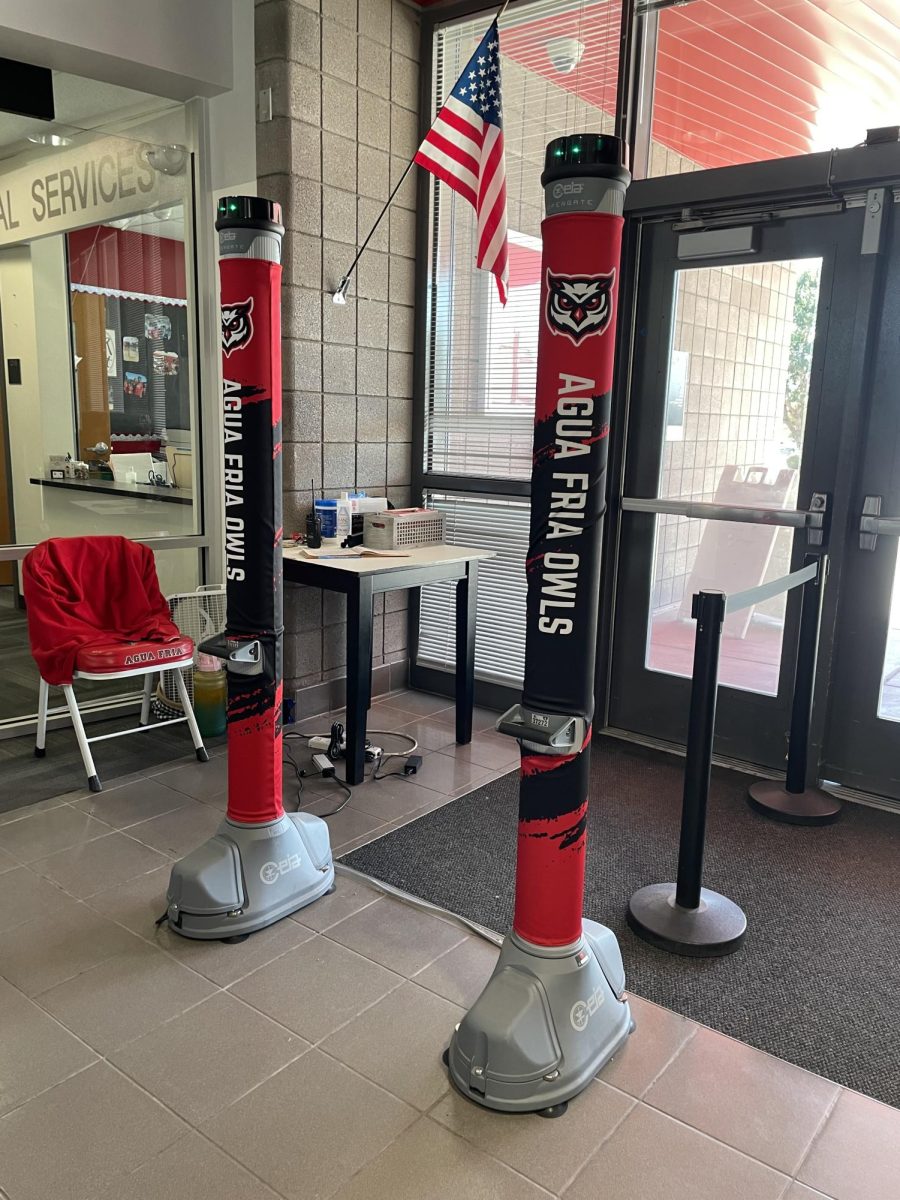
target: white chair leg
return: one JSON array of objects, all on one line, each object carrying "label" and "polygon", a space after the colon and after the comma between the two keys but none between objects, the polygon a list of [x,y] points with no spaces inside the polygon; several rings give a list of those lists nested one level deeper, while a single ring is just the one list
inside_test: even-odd
[{"label": "white chair leg", "polygon": [[35,756],[39,758],[45,757],[46,732],[49,701],[49,684],[41,677],[39,692],[39,706],[35,750]]},{"label": "white chair leg", "polygon": [[202,739],[197,723],[196,718],[187,690],[181,669],[177,668],[172,671],[174,675],[178,692],[185,714],[193,742],[197,758],[201,762],[209,761],[209,756]]},{"label": "white chair leg", "polygon": [[140,723],[143,727],[149,723],[153,681],[155,676],[152,672],[148,672],[144,677],[144,682],[140,719]]},{"label": "white chair leg", "polygon": [[95,767],[72,685],[64,685],[63,691],[72,721],[88,780],[89,789],[93,792],[100,792],[102,788]]}]

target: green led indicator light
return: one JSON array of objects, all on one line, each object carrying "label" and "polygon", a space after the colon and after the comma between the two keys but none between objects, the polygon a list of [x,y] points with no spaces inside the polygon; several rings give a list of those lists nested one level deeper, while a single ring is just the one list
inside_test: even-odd
[{"label": "green led indicator light", "polygon": [[571,150],[573,154],[579,154],[581,149],[580,144],[575,144],[571,146]]},{"label": "green led indicator light", "polygon": [[564,153],[563,147],[557,147],[554,152],[555,157],[562,157]]},{"label": "green led indicator light", "polygon": [[230,212],[236,212],[239,206],[233,202],[228,206]]}]

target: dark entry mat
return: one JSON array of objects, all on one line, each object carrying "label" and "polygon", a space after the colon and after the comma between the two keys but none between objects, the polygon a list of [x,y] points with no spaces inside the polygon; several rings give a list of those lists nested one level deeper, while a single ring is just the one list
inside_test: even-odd
[{"label": "dark entry mat", "polygon": [[[71,727],[47,730],[46,757],[39,759],[34,756],[34,733],[0,741],[0,814],[21,808],[88,785],[74,733]],[[109,785],[117,778],[155,768],[182,758],[194,760],[194,753],[187,725],[155,727],[134,736],[114,738],[93,745],[92,752],[102,784]],[[93,723],[87,727],[88,737],[131,727],[139,723],[136,712],[99,723]],[[225,737],[204,739],[208,749],[224,743]]]},{"label": "dark entry mat", "polygon": [[[704,883],[743,906],[750,926],[743,948],[727,958],[702,960],[669,955],[644,943],[627,928],[624,917],[627,900],[639,886],[675,878],[683,764],[675,757],[601,738],[593,755],[585,914],[612,927],[620,939],[631,991],[770,1053],[895,1106],[900,1106],[900,816],[850,804],[837,824],[819,829],[780,825],[753,812],[745,802],[748,776],[713,768]],[[512,919],[518,777],[514,772],[344,857],[348,865],[498,931],[507,931]]]}]

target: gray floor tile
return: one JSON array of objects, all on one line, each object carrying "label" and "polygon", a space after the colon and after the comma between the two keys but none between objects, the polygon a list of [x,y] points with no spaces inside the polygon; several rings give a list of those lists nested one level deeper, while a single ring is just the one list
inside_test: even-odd
[{"label": "gray floor tile", "polygon": [[[386,823],[380,818],[372,816],[349,805],[338,813],[326,819],[329,830],[332,852],[338,854],[349,842],[371,834]],[[321,815],[332,810],[341,802],[342,795],[337,788],[334,794],[321,797],[304,805],[303,811]]]},{"label": "gray floor tile", "polygon": [[598,1196],[627,1196],[629,1200],[721,1200],[746,1197],[755,1200],[779,1200],[790,1181],[788,1177],[639,1102],[612,1135],[594,1155],[572,1185],[564,1191],[565,1200],[597,1200]]},{"label": "gray floor tile", "polygon": [[135,933],[148,940],[155,940],[155,921],[166,909],[166,893],[171,873],[172,862],[167,861],[162,866],[92,895],[85,901],[91,908]]},{"label": "gray floor tile", "polygon": [[111,1055],[109,1060],[191,1124],[200,1125],[305,1052],[310,1044],[227,993],[218,993],[135,1041],[130,1042]]},{"label": "gray floor tile", "polygon": [[490,770],[478,764],[464,761],[449,753],[430,753],[425,756],[423,765],[416,778],[422,786],[444,795],[454,795],[462,789],[472,790],[491,775]]},{"label": "gray floor tile", "polygon": [[547,1200],[549,1193],[426,1117],[422,1117],[370,1165],[336,1193],[334,1200],[477,1200]]},{"label": "gray floor tile", "polygon": [[90,793],[84,798],[74,803],[73,808],[99,819],[117,830],[172,811],[185,805],[187,800],[182,793],[164,786],[154,778],[139,778],[124,785],[107,788],[99,794]]},{"label": "gray floor tile", "polygon": [[329,930],[327,936],[394,971],[409,978],[466,937],[462,929],[394,899],[383,897],[372,905],[349,917]]},{"label": "gray floor tile", "polygon": [[159,950],[140,942],[134,949],[119,955],[41,994],[39,1004],[90,1045],[104,1055],[149,1032],[209,996],[215,989],[207,980],[177,963]]},{"label": "gray floor tile", "polygon": [[364,881],[337,869],[335,877],[335,889],[333,893],[322,897],[312,904],[292,915],[292,919],[313,930],[323,931],[333,925],[378,899],[382,893]]},{"label": "gray floor tile", "polygon": [[21,865],[19,861],[5,851],[0,850],[0,874],[13,869]]},{"label": "gray floor tile", "polygon": [[72,797],[67,793],[31,804],[23,808],[16,808],[0,813],[0,826],[23,819],[27,816],[34,815],[39,812],[44,812],[59,808],[68,803]]},{"label": "gray floor tile", "polygon": [[71,895],[83,899],[171,862],[166,856],[122,833],[114,832],[104,837],[41,859],[33,864],[33,869],[56,883]]},{"label": "gray floor tile", "polygon": [[57,852],[89,842],[110,832],[109,826],[69,806],[29,815],[20,820],[0,826],[0,848],[24,863],[29,863]]},{"label": "gray floor tile", "polygon": [[287,952],[314,936],[313,931],[286,918],[253,934],[245,941],[231,945],[217,940],[203,940],[187,938],[167,928],[156,931],[153,938],[154,944],[174,957],[184,965],[210,979],[221,987],[226,987],[280,957]]},{"label": "gray floor tile", "polygon": [[408,713],[414,716],[429,716],[437,713],[441,713],[453,708],[455,703],[453,699],[425,692],[405,690],[407,691],[389,693],[380,703],[376,702],[375,708],[386,706]]},{"label": "gray floor tile", "polygon": [[96,1200],[162,1200],[165,1196],[185,1200],[280,1200],[276,1193],[197,1132],[191,1132],[127,1176],[118,1180],[100,1195]]},{"label": "gray floor tile", "polygon": [[383,822],[389,822],[408,815],[434,803],[434,792],[413,782],[415,777],[396,776],[375,780],[370,779],[356,788],[350,806],[378,818]]},{"label": "gray floor tile", "polygon": [[569,1184],[601,1144],[609,1137],[632,1108],[635,1101],[614,1089],[595,1081],[571,1102],[563,1119],[548,1121],[528,1115],[518,1116],[488,1111],[466,1099],[452,1088],[429,1114],[432,1119],[555,1194]]},{"label": "gray floor tile", "polygon": [[0,931],[10,930],[30,920],[62,913],[72,910],[74,900],[57,886],[25,867],[19,867],[0,874]]},{"label": "gray floor tile", "polygon": [[482,766],[486,769],[497,770],[504,768],[515,769],[520,762],[520,751],[517,743],[514,739],[492,731],[473,733],[472,741],[465,745],[453,745],[440,752],[451,755],[460,761]]},{"label": "gray floor tile", "polygon": [[[87,1047],[9,983],[0,980],[0,1109],[1,1115],[94,1062],[97,1056]],[[0,1165],[0,1183],[3,1177],[3,1169]]]},{"label": "gray floor tile", "polygon": [[455,1026],[465,1014],[463,1009],[412,983],[406,982],[322,1042],[322,1049],[416,1108],[425,1111],[447,1091],[450,1085],[441,1057]]},{"label": "gray floor tile", "polygon": [[106,1063],[95,1064],[39,1095],[0,1120],[0,1181],[13,1200],[96,1200],[97,1194],[153,1157],[188,1131],[184,1123]]},{"label": "gray floor tile", "polygon": [[900,1194],[900,1111],[854,1092],[842,1090],[834,1108],[797,1175],[800,1181],[838,1200],[887,1200]]},{"label": "gray floor tile", "polygon": [[[203,1126],[203,1132],[289,1200],[310,1200],[314,1197],[328,1197],[381,1152],[415,1119],[416,1111],[320,1051],[313,1049]],[[428,1193],[419,1192],[418,1200]]]},{"label": "gray floor tile", "polygon": [[206,841],[218,831],[223,819],[222,813],[211,806],[190,799],[188,805],[131,826],[128,830],[129,836],[174,859],[180,859]]},{"label": "gray floor tile", "polygon": [[70,908],[52,915],[40,917],[0,934],[0,974],[27,995],[34,996],[93,967],[111,957],[142,944],[132,933],[95,912],[83,904],[73,901]]},{"label": "gray floor tile", "polygon": [[317,1042],[402,983],[398,975],[319,935],[237,983],[230,990],[237,996],[311,1042]]},{"label": "gray floor tile", "polygon": [[795,1180],[784,1195],[783,1200],[834,1200],[834,1198],[826,1196],[824,1193],[811,1189]]},{"label": "gray floor tile", "polygon": [[[398,728],[402,728],[402,732],[415,738],[419,746],[417,753],[441,750],[456,744],[455,721],[445,719],[444,714],[429,718],[414,718],[409,721],[409,715],[390,709]],[[402,727],[399,723],[404,717],[408,718]]]},{"label": "gray floor tile", "polygon": [[460,943],[414,976],[415,982],[458,1005],[468,1010],[478,997],[491,976],[499,954],[499,949],[480,937],[468,934]]},{"label": "gray floor tile", "polygon": [[[816,1132],[837,1097],[838,1085],[701,1026],[642,1098],[648,1104],[789,1175],[794,1175]],[[896,1127],[900,1136],[900,1116]]]},{"label": "gray floor tile", "polygon": [[194,761],[163,772],[156,777],[159,782],[193,798],[201,800],[216,796],[227,788],[227,756],[215,756],[206,763]]},{"label": "gray floor tile", "polygon": [[629,1000],[636,1027],[634,1035],[630,1037],[614,1059],[605,1066],[598,1076],[601,1080],[633,1096],[640,1098],[698,1028],[693,1022],[671,1011],[631,995]]}]

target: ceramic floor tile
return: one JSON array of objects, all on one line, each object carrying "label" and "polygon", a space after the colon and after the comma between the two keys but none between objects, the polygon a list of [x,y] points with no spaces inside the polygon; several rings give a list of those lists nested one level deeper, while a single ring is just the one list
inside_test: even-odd
[{"label": "ceramic floor tile", "polygon": [[42,812],[53,810],[68,804],[73,798],[72,794],[66,793],[19,808],[13,809],[0,813],[0,826],[8,824]]},{"label": "ceramic floor tile", "polygon": [[165,786],[153,778],[139,778],[124,785],[106,788],[101,793],[91,794],[73,804],[73,808],[96,818],[118,830],[174,810],[185,805],[186,799],[183,794]]},{"label": "ceramic floor tile", "polygon": [[390,1144],[415,1119],[416,1111],[320,1051],[313,1049],[203,1126],[203,1132],[289,1200],[305,1200],[328,1197]]},{"label": "ceramic floor tile", "polygon": [[[343,852],[342,848],[348,843],[362,837],[366,837],[383,826],[384,820],[349,806],[332,816],[325,817],[329,830],[332,854]],[[320,797],[304,804],[303,811],[323,816],[339,805],[344,797],[338,788],[334,794]]]},{"label": "ceramic floor tile", "polygon": [[135,933],[148,940],[155,940],[155,921],[166,909],[166,893],[171,873],[172,864],[167,860],[164,865],[112,887],[107,888],[91,896],[85,901],[91,908]]},{"label": "ceramic floor tile", "polygon": [[227,786],[227,756],[211,758],[206,764],[194,761],[170,770],[166,770],[156,777],[158,782],[198,800],[208,799],[221,793]]},{"label": "ceramic floor tile", "polygon": [[701,1026],[643,1097],[646,1103],[789,1175],[794,1175],[816,1132],[835,1100],[837,1085],[709,1029]]},{"label": "ceramic floor tile", "polygon": [[442,753],[451,755],[460,761],[478,765],[491,770],[505,768],[514,769],[520,761],[520,750],[515,739],[490,731],[474,733],[470,743],[463,745],[455,745],[443,749]]},{"label": "ceramic floor tile", "polygon": [[16,1200],[94,1200],[102,1190],[152,1158],[187,1132],[185,1124],[109,1065],[101,1061],[38,1096],[0,1119],[0,1176],[4,1189]]},{"label": "ceramic floor tile", "polygon": [[145,1034],[206,998],[215,989],[209,981],[182,966],[155,948],[139,942],[136,948],[113,958],[41,994],[40,1005],[104,1056],[125,1044]]},{"label": "ceramic floor tile", "polygon": [[630,1200],[736,1200],[779,1200],[788,1184],[788,1177],[639,1102],[612,1135],[593,1156],[571,1186],[563,1194],[566,1200],[597,1200],[599,1196],[626,1197]]},{"label": "ceramic floor tile", "polygon": [[[350,806],[377,818],[382,822],[390,822],[433,804],[434,792],[413,782],[414,777],[397,776],[374,780],[370,779],[356,788]],[[389,763],[388,770],[400,768]]]},{"label": "ceramic floor tile", "polygon": [[[0,979],[0,1027],[3,1031],[0,1040],[0,1115],[86,1067],[97,1059],[94,1053],[19,991]],[[0,1183],[4,1171],[0,1166]]]},{"label": "ceramic floor tile", "polygon": [[818,1191],[807,1187],[795,1180],[784,1195],[783,1200],[833,1200],[833,1199]]},{"label": "ceramic floor tile", "polygon": [[276,1193],[197,1132],[191,1132],[127,1176],[118,1180],[98,1196],[96,1200],[160,1200],[164,1197],[178,1197],[184,1200],[280,1200]]},{"label": "ceramic floor tile", "polygon": [[473,733],[492,731],[496,730],[496,725],[499,718],[502,714],[496,710],[480,708],[476,706],[473,712]]},{"label": "ceramic floor tile", "polygon": [[13,869],[21,865],[17,859],[5,851],[0,850],[0,873]]},{"label": "ceramic floor tile", "polygon": [[468,934],[460,943],[414,976],[415,982],[458,1005],[468,1010],[480,994],[492,973],[499,954],[499,949],[480,937]]},{"label": "ceramic floor tile", "polygon": [[854,1092],[842,1090],[832,1112],[797,1175],[798,1180],[839,1200],[886,1200],[900,1195],[900,1111]]},{"label": "ceramic floor tile", "polygon": [[254,933],[242,943],[230,944],[217,940],[203,940],[187,938],[167,928],[162,928],[154,934],[153,943],[187,967],[203,975],[222,987],[226,987],[280,957],[287,952],[315,935],[313,931],[296,922],[284,918],[275,924]]},{"label": "ceramic floor tile", "polygon": [[547,1121],[530,1114],[513,1115],[488,1111],[461,1096],[452,1088],[429,1114],[431,1118],[474,1145],[554,1193],[561,1191],[576,1175],[604,1140],[610,1136],[634,1105],[635,1100],[596,1081],[570,1103],[564,1118]]},{"label": "ceramic floor tile", "polygon": [[635,996],[628,996],[636,1028],[616,1057],[603,1068],[597,1078],[635,1097],[641,1097],[687,1041],[697,1031],[698,1026],[680,1015]]},{"label": "ceramic floor tile", "polygon": [[312,904],[292,915],[292,919],[313,930],[323,931],[380,898],[382,893],[366,882],[342,871],[338,865],[335,877],[335,891],[329,895],[324,896]]},{"label": "ceramic floor tile", "polygon": [[34,814],[15,822],[0,826],[0,847],[21,862],[30,863],[59,851],[78,846],[110,833],[110,826],[68,806]]},{"label": "ceramic floor tile", "polygon": [[305,1052],[309,1044],[227,993],[218,993],[135,1041],[126,1044],[110,1056],[111,1062],[191,1124],[200,1125]]},{"label": "ceramic floor tile", "polygon": [[114,832],[100,839],[42,858],[33,864],[33,870],[53,881],[73,896],[83,899],[166,864],[171,865],[171,859],[122,833]]},{"label": "ceramic floor tile", "polygon": [[34,996],[114,956],[141,944],[135,935],[80,903],[72,901],[70,908],[52,915],[36,918],[0,935],[0,974],[26,994]]},{"label": "ceramic floor tile", "polygon": [[210,805],[190,800],[186,806],[131,826],[128,830],[129,836],[174,859],[181,859],[215,834],[222,823],[222,814]]},{"label": "ceramic floor tile", "polygon": [[418,1109],[426,1110],[446,1092],[450,1085],[441,1057],[455,1026],[465,1014],[463,1009],[408,981],[320,1043],[322,1049]]},{"label": "ceramic floor tile", "polygon": [[444,714],[436,717],[409,719],[409,715],[390,710],[396,716],[400,729],[399,720],[405,717],[407,722],[402,725],[402,732],[415,738],[419,744],[416,753],[422,754],[447,748],[456,744],[455,721],[445,719]]},{"label": "ceramic floor tile", "polygon": [[51,916],[71,910],[74,903],[73,899],[49,881],[35,874],[26,867],[17,867],[0,875],[0,931],[7,931],[30,920],[45,916]]},{"label": "ceramic floor tile", "polygon": [[333,1200],[540,1200],[547,1200],[549,1193],[426,1117],[422,1118],[373,1162],[336,1193]]},{"label": "ceramic floor tile", "polygon": [[466,762],[449,753],[430,753],[425,756],[423,765],[417,775],[417,779],[422,787],[427,788],[445,795],[453,795],[461,789],[471,790],[487,779],[492,772],[476,763]]},{"label": "ceramic floor tile", "polygon": [[454,707],[455,702],[451,698],[418,691],[392,692],[381,701],[372,706],[376,708],[386,705],[415,716],[428,716],[438,713],[443,713]]},{"label": "ceramic floor tile", "polygon": [[317,1042],[403,982],[398,975],[321,936],[317,936],[234,985],[231,992],[311,1042]]},{"label": "ceramic floor tile", "polygon": [[394,971],[409,978],[462,940],[466,935],[461,928],[394,899],[384,897],[328,930],[327,936]]}]

